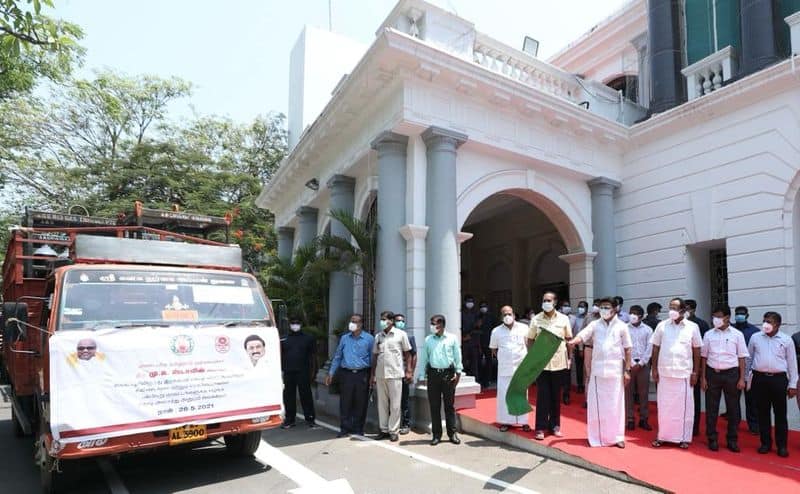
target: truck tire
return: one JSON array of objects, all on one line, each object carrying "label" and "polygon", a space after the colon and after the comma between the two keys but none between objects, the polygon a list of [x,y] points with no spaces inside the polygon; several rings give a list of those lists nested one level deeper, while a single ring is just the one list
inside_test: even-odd
[{"label": "truck tire", "polygon": [[255,431],[239,435],[228,435],[224,436],[224,439],[227,453],[232,456],[239,457],[249,457],[253,455],[260,445],[261,437],[261,431]]},{"label": "truck tire", "polygon": [[48,429],[48,425],[42,420],[40,420],[37,447],[37,461],[40,471],[40,482],[42,494],[56,494],[59,490],[61,476],[58,471],[54,471],[55,459],[48,454],[44,445],[44,437],[45,433]]}]

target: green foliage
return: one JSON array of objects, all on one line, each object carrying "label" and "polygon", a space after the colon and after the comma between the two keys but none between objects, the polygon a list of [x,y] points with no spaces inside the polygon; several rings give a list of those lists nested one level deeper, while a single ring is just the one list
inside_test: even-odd
[{"label": "green foliage", "polygon": [[0,0],[0,100],[31,90],[39,77],[61,82],[70,74],[74,66],[81,61],[83,50],[77,43],[83,36],[81,29],[76,25],[66,22],[52,19],[42,14],[42,7],[53,7],[53,0]]}]

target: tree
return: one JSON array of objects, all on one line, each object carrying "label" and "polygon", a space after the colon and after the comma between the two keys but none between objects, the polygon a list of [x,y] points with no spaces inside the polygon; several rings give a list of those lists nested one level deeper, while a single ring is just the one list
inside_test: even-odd
[{"label": "tree", "polygon": [[377,235],[378,225],[374,222],[363,221],[343,210],[332,210],[328,213],[332,219],[341,223],[350,235],[350,239],[328,234],[321,235],[317,240],[317,244],[327,263],[318,267],[329,272],[339,271],[362,277],[363,282],[369,286],[374,286],[375,274],[375,264],[377,248]]},{"label": "tree", "polygon": [[75,64],[80,62],[84,50],[77,43],[83,36],[81,29],[75,24],[54,20],[42,14],[42,6],[53,8],[53,0],[0,0],[0,99],[4,99],[20,93],[28,92],[33,88],[37,80],[42,77],[55,81],[63,81],[71,72]]}]

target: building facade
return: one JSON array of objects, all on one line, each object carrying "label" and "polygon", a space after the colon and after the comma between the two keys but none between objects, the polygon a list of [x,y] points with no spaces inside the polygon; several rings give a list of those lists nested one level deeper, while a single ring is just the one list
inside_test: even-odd
[{"label": "building facade", "polygon": [[370,306],[406,313],[409,329],[421,341],[432,313],[446,314],[449,330],[458,333],[460,303],[465,293],[490,302],[492,311],[509,302],[519,312],[536,305],[543,290],[554,289],[574,302],[608,294],[623,295],[627,307],[680,296],[698,299],[698,314],[707,319],[714,302],[748,306],[754,321],[767,309],[782,313],[789,333],[797,327],[800,254],[800,206],[800,0],[749,0],[718,2],[703,0],[634,0],[546,62],[482,34],[472,22],[420,0],[400,0],[353,67],[346,67],[321,113],[307,126],[290,124],[293,148],[257,201],[275,214],[281,257],[326,231],[346,237],[346,230],[327,216],[330,209],[342,209],[379,223],[375,301],[357,278],[337,273],[330,282],[330,324]]}]

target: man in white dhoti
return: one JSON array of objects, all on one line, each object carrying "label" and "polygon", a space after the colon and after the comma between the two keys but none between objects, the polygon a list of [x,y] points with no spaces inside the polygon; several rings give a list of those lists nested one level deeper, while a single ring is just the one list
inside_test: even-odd
[{"label": "man in white dhoti", "polygon": [[702,339],[698,325],[685,318],[685,302],[680,298],[673,298],[669,304],[669,318],[657,325],[652,337],[652,377],[657,386],[658,436],[651,446],[659,447],[666,442],[678,444],[682,449],[687,449],[692,439],[694,416],[694,403],[693,388],[697,383],[700,365],[700,353],[702,345]]},{"label": "man in white dhoti", "polygon": [[569,343],[571,348],[583,342],[586,348],[591,348],[591,365],[588,384],[588,403],[587,424],[589,445],[593,447],[614,445],[620,448],[625,448],[625,398],[624,390],[630,380],[631,356],[632,343],[627,324],[620,320],[616,315],[616,303],[614,299],[606,297],[598,300],[600,318],[592,322],[579,332]]},{"label": "man in white dhoti", "polygon": [[515,320],[513,308],[504,305],[501,309],[501,318],[504,323],[492,329],[489,346],[498,363],[497,393],[496,400],[496,421],[500,426],[500,430],[504,432],[514,425],[521,425],[523,431],[527,432],[531,430],[528,424],[528,413],[517,416],[510,415],[506,403],[506,393],[513,375],[527,353],[526,342],[528,331],[528,326]]}]

